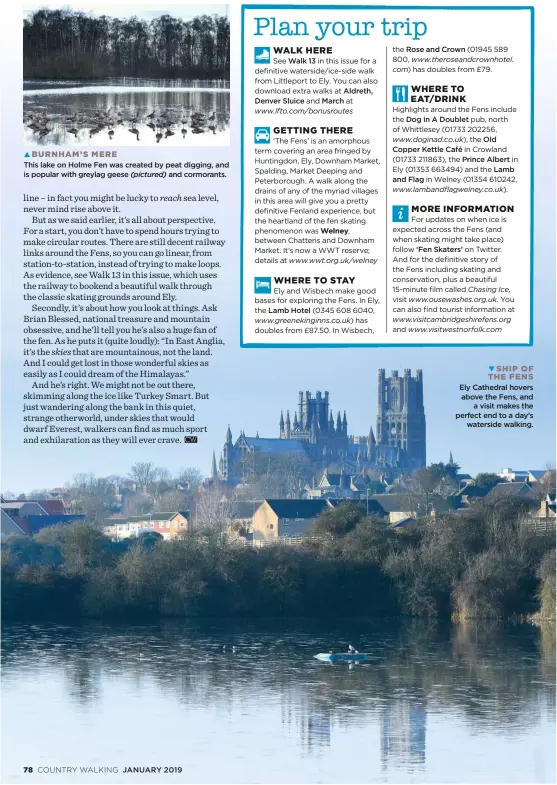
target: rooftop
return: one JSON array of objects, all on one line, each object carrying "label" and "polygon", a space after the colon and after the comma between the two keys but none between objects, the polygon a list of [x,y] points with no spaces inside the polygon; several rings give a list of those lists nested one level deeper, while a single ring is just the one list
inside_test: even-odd
[{"label": "rooftop", "polygon": [[121,524],[136,523],[144,521],[169,521],[178,515],[181,515],[187,519],[189,519],[190,511],[176,511],[172,512],[156,512],[133,516],[117,517],[105,518],[104,525]]},{"label": "rooftop", "polygon": [[534,495],[530,487],[527,483],[513,482],[515,483],[504,482],[500,482],[484,497],[488,501],[496,501],[509,498],[518,497],[530,499],[534,498]]},{"label": "rooftop", "polygon": [[310,518],[317,517],[322,511],[328,507],[326,499],[307,500],[303,499],[265,499],[267,503],[279,518]]},{"label": "rooftop", "polygon": [[268,438],[247,437],[243,437],[248,446],[262,453],[285,453],[298,452],[305,453],[303,445],[301,441],[292,439]]},{"label": "rooftop", "polygon": [[237,520],[241,520],[251,518],[262,503],[262,500],[254,500],[250,501],[235,502],[233,506],[233,513],[231,517]]}]

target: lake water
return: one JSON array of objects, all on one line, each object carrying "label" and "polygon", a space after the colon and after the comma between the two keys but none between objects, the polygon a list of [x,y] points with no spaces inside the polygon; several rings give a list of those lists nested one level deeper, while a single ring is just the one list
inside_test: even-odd
[{"label": "lake water", "polygon": [[[555,783],[555,638],[528,625],[505,628],[482,625],[465,628],[424,623],[346,622],[325,627],[313,621],[268,625],[180,622],[126,626],[87,623],[77,627],[48,624],[6,626],[3,633],[2,782],[101,783]],[[345,650],[349,642],[372,655],[371,662],[355,665],[322,663],[313,658],[319,651]],[[112,767],[112,774],[38,775],[38,767]],[[181,766],[181,774],[122,774],[125,766]],[[23,765],[35,768],[32,778],[23,773]]]},{"label": "lake water", "polygon": [[162,146],[216,146],[229,145],[230,107],[229,81],[177,80],[158,80],[124,78],[120,79],[85,80],[23,80],[23,141],[28,147],[49,145],[88,146],[143,146],[156,144]]}]

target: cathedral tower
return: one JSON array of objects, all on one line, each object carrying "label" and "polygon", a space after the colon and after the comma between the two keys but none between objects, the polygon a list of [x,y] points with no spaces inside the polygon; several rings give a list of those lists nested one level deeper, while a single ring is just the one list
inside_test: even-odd
[{"label": "cathedral tower", "polygon": [[376,431],[378,444],[401,449],[406,453],[404,458],[405,468],[414,470],[426,465],[426,426],[423,399],[423,375],[421,370],[417,370],[414,378],[407,368],[401,378],[398,371],[392,371],[390,377],[386,377],[384,368],[378,371],[378,392],[377,425]]}]

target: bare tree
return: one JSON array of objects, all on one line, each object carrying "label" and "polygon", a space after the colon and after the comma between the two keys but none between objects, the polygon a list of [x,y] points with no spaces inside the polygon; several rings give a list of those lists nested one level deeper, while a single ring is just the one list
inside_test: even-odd
[{"label": "bare tree", "polygon": [[215,534],[220,536],[224,536],[229,528],[236,512],[236,501],[232,495],[226,495],[223,491],[217,487],[199,489],[196,501],[196,508],[195,523],[196,529],[202,533]]},{"label": "bare tree", "polygon": [[153,510],[153,498],[149,495],[141,492],[127,495],[126,494],[123,506],[123,511],[125,515],[134,516],[147,514]]},{"label": "bare tree", "polygon": [[158,476],[159,470],[152,462],[138,462],[132,466],[129,473],[129,477],[140,487],[144,487],[156,481]]},{"label": "bare tree", "polygon": [[188,489],[193,493],[201,483],[203,479],[201,471],[194,467],[188,467],[186,468],[181,468],[175,478],[176,484]]},{"label": "bare tree", "polygon": [[116,488],[110,478],[96,477],[92,474],[81,473],[75,476],[70,485],[70,492],[73,506],[76,511],[86,514],[89,522],[102,525],[103,519],[113,511],[116,500]]},{"label": "bare tree", "polygon": [[531,486],[537,499],[544,499],[547,495],[554,496],[556,491],[556,471],[554,467],[549,466],[538,482],[535,483]]},{"label": "bare tree", "polygon": [[155,499],[153,507],[153,512],[173,512],[187,509],[189,501],[184,491],[177,489],[175,490],[168,490]]},{"label": "bare tree", "polygon": [[422,516],[429,515],[435,508],[437,504],[448,499],[454,493],[458,490],[458,484],[455,476],[455,472],[449,464],[438,463],[419,469],[407,484],[407,493],[409,509]]},{"label": "bare tree", "polygon": [[312,468],[311,463],[304,454],[294,453],[288,453],[280,455],[262,455],[257,453],[248,455],[244,460],[244,474],[251,485],[251,496],[258,498],[299,498],[300,494],[305,486],[311,480]]},{"label": "bare tree", "polygon": [[118,18],[61,8],[55,9],[42,8],[28,15],[23,24],[23,47],[24,75],[28,77],[83,78],[115,76],[162,78],[229,78],[230,50],[230,29],[228,17],[218,15],[203,15],[187,20],[164,13],[149,21],[133,16]]}]

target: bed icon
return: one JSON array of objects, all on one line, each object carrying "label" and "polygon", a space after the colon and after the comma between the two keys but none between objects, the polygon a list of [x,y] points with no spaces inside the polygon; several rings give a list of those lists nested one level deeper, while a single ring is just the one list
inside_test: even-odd
[{"label": "bed icon", "polygon": [[270,294],[271,292],[272,281],[271,277],[254,277],[254,290],[255,294]]}]

